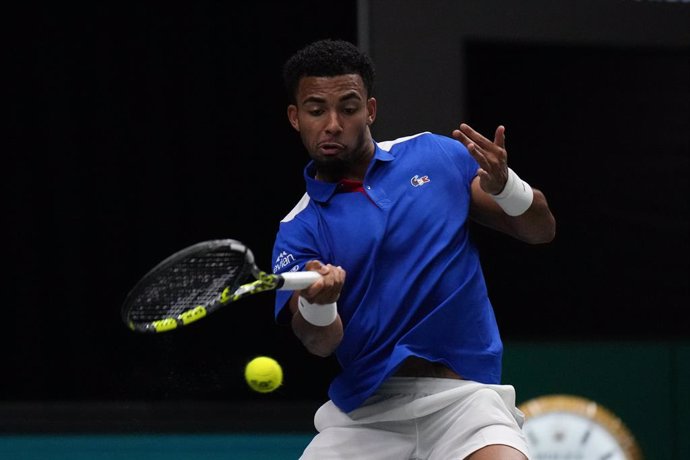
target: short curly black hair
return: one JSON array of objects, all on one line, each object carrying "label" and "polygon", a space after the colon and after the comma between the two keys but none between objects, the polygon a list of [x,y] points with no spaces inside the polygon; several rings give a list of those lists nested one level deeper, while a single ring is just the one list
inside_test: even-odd
[{"label": "short curly black hair", "polygon": [[323,39],[311,43],[298,51],[287,60],[283,68],[283,79],[290,103],[295,103],[297,90],[300,78],[307,76],[327,77],[351,74],[361,75],[368,97],[372,95],[375,76],[375,70],[372,60],[352,43],[344,40],[336,39]]}]

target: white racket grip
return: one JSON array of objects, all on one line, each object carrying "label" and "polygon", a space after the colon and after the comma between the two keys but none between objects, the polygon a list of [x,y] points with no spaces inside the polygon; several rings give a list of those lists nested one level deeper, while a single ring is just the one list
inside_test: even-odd
[{"label": "white racket grip", "polygon": [[283,285],[277,290],[300,290],[308,287],[316,281],[321,278],[320,274],[314,271],[303,271],[299,272],[288,272],[281,274],[284,280]]}]

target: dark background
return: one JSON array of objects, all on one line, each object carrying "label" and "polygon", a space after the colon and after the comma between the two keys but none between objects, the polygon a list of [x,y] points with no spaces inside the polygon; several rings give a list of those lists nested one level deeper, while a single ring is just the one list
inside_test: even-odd
[{"label": "dark background", "polygon": [[[324,397],[330,361],[309,357],[287,329],[274,325],[271,294],[247,300],[194,327],[170,335],[140,336],[129,331],[120,320],[120,304],[136,280],[166,255],[197,241],[216,238],[236,238],[252,248],[261,266],[270,268],[270,254],[277,225],[304,193],[300,172],[307,156],[286,118],[286,99],[281,80],[281,65],[290,54],[313,39],[331,37],[357,40],[355,3],[306,1],[266,3],[189,2],[187,6],[114,3],[15,7],[12,16],[12,48],[5,68],[10,71],[10,134],[3,185],[7,206],[4,217],[9,257],[4,285],[7,298],[3,337],[5,356],[0,387],[5,400],[46,400],[222,398],[235,399],[259,397],[248,390],[242,376],[244,364],[256,354],[270,354],[286,366],[286,391],[261,398]],[[300,390],[296,377],[311,368],[314,375],[308,389]]]},{"label": "dark background", "polygon": [[467,87],[467,111],[474,124],[485,133],[493,133],[497,119],[505,125],[510,164],[524,179],[545,192],[557,221],[557,237],[552,244],[534,248],[477,228],[477,239],[485,253],[484,263],[499,321],[510,339],[657,340],[690,336],[690,327],[683,317],[688,297],[690,215],[688,177],[690,170],[690,47],[588,45],[471,41],[466,45]]},{"label": "dark background", "polygon": [[[282,62],[294,51],[313,39],[329,37],[357,40],[357,3],[304,1],[248,4],[196,3],[185,6],[113,3],[14,7],[8,16],[11,31],[6,62],[9,124],[3,181],[7,251],[3,345],[5,357],[0,388],[5,401],[174,400],[323,400],[336,362],[308,355],[287,328],[274,324],[272,295],[254,297],[183,330],[154,336],[133,335],[121,322],[119,308],[128,290],[153,264],[182,247],[209,238],[236,238],[252,248],[260,264],[269,268],[271,246],[278,222],[303,195],[301,171],[307,157],[285,117],[286,101],[280,76]],[[479,40],[465,44],[466,121],[490,134],[498,120],[508,126],[508,153],[558,149],[560,155],[511,156],[511,166],[548,195],[560,226],[555,243],[533,249],[477,227],[475,237],[484,251],[483,262],[505,340],[664,340],[690,337],[681,313],[688,300],[689,59],[688,47],[609,47]],[[241,377],[245,362],[258,353],[275,356],[287,372],[284,388],[267,396],[250,393]]]}]

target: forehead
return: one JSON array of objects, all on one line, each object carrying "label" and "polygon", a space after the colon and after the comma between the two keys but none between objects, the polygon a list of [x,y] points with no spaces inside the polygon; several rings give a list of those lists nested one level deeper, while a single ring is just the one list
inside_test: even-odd
[{"label": "forehead", "polygon": [[320,99],[324,100],[349,96],[356,94],[362,99],[366,99],[366,90],[361,76],[357,74],[347,74],[330,77],[321,77],[309,76],[301,78],[297,90],[297,100],[299,104],[310,99]]}]

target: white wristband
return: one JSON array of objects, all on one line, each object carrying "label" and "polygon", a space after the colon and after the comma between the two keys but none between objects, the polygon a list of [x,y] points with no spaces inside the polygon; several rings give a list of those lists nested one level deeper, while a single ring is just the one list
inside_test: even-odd
[{"label": "white wristband", "polygon": [[327,304],[313,304],[309,302],[300,295],[298,298],[298,304],[299,310],[303,318],[308,322],[314,325],[323,327],[331,324],[336,320],[337,314],[337,305],[335,302]]},{"label": "white wristband", "polygon": [[508,168],[508,179],[503,190],[498,195],[490,195],[503,210],[507,214],[511,216],[518,216],[522,214],[531,206],[533,199],[533,191],[530,185],[522,180],[512,169]]}]

